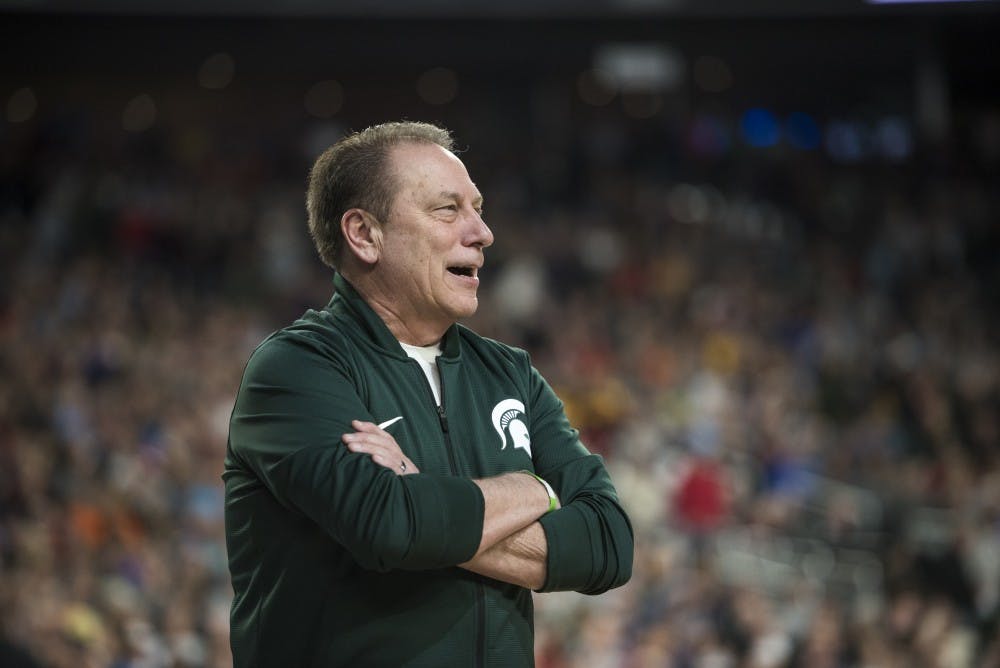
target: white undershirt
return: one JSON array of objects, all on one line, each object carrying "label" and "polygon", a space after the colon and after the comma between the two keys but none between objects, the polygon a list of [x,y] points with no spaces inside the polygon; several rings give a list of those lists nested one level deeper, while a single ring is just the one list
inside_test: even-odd
[{"label": "white undershirt", "polygon": [[436,359],[441,353],[441,348],[439,344],[435,344],[428,346],[414,346],[400,342],[401,346],[408,356],[416,360],[419,364],[428,380],[434,396],[434,399],[437,405],[441,405],[441,387],[439,373],[436,363]]}]

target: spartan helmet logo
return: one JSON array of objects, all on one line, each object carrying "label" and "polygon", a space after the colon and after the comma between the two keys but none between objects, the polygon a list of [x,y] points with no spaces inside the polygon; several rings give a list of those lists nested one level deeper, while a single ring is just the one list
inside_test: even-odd
[{"label": "spartan helmet logo", "polygon": [[501,440],[501,449],[505,449],[508,442],[508,433],[514,448],[523,448],[531,457],[531,443],[526,420],[524,404],[517,399],[505,399],[497,404],[492,411],[492,422]]}]

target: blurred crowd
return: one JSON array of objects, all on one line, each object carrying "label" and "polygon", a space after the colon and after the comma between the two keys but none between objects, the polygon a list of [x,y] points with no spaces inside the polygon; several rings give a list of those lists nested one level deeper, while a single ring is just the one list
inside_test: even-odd
[{"label": "blurred crowd", "polygon": [[[589,447],[605,456],[635,527],[637,551],[632,582],[595,599],[570,593],[535,596],[538,667],[951,667],[1000,665],[1000,268],[1000,206],[995,158],[939,150],[898,162],[837,165],[818,152],[741,148],[710,158],[693,157],[681,124],[633,124],[596,114],[553,136],[488,136],[490,123],[456,128],[498,242],[487,253],[480,310],[470,325],[485,335],[525,347],[558,391]],[[229,583],[223,537],[221,472],[232,400],[248,353],[266,334],[330,298],[330,276],[314,256],[305,228],[302,189],[318,132],[261,135],[247,130],[162,125],[123,140],[94,125],[58,118],[0,132],[0,665],[65,667],[228,666]]]}]

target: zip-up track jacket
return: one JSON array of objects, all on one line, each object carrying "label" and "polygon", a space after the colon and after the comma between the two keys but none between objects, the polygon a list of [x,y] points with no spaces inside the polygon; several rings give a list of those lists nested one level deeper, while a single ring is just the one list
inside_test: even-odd
[{"label": "zip-up track jacket", "polygon": [[[627,582],[632,572],[633,531],[600,457],[587,451],[566,419],[562,404],[523,351],[482,337],[457,324],[445,334],[438,363],[442,387],[442,407],[437,407],[423,370],[403,350],[383,322],[339,274],[334,297],[323,311],[311,311],[261,344],[248,362],[232,416],[225,468],[227,550],[234,591],[231,620],[231,641],[236,667],[359,666],[533,666],[533,611],[530,591],[457,568],[475,554],[482,534],[484,498],[472,480],[525,469],[536,472],[554,487],[564,507],[540,518],[548,544],[546,591],[573,590],[594,595]],[[421,473],[402,477],[347,449],[340,440],[354,418],[380,423],[402,416],[387,428]]]}]

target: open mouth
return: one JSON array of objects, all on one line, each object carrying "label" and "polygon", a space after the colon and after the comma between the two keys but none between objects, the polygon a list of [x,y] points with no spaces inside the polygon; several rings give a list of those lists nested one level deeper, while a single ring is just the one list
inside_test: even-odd
[{"label": "open mouth", "polygon": [[468,277],[472,277],[476,276],[476,268],[473,266],[452,266],[447,268],[450,273],[461,276]]}]

